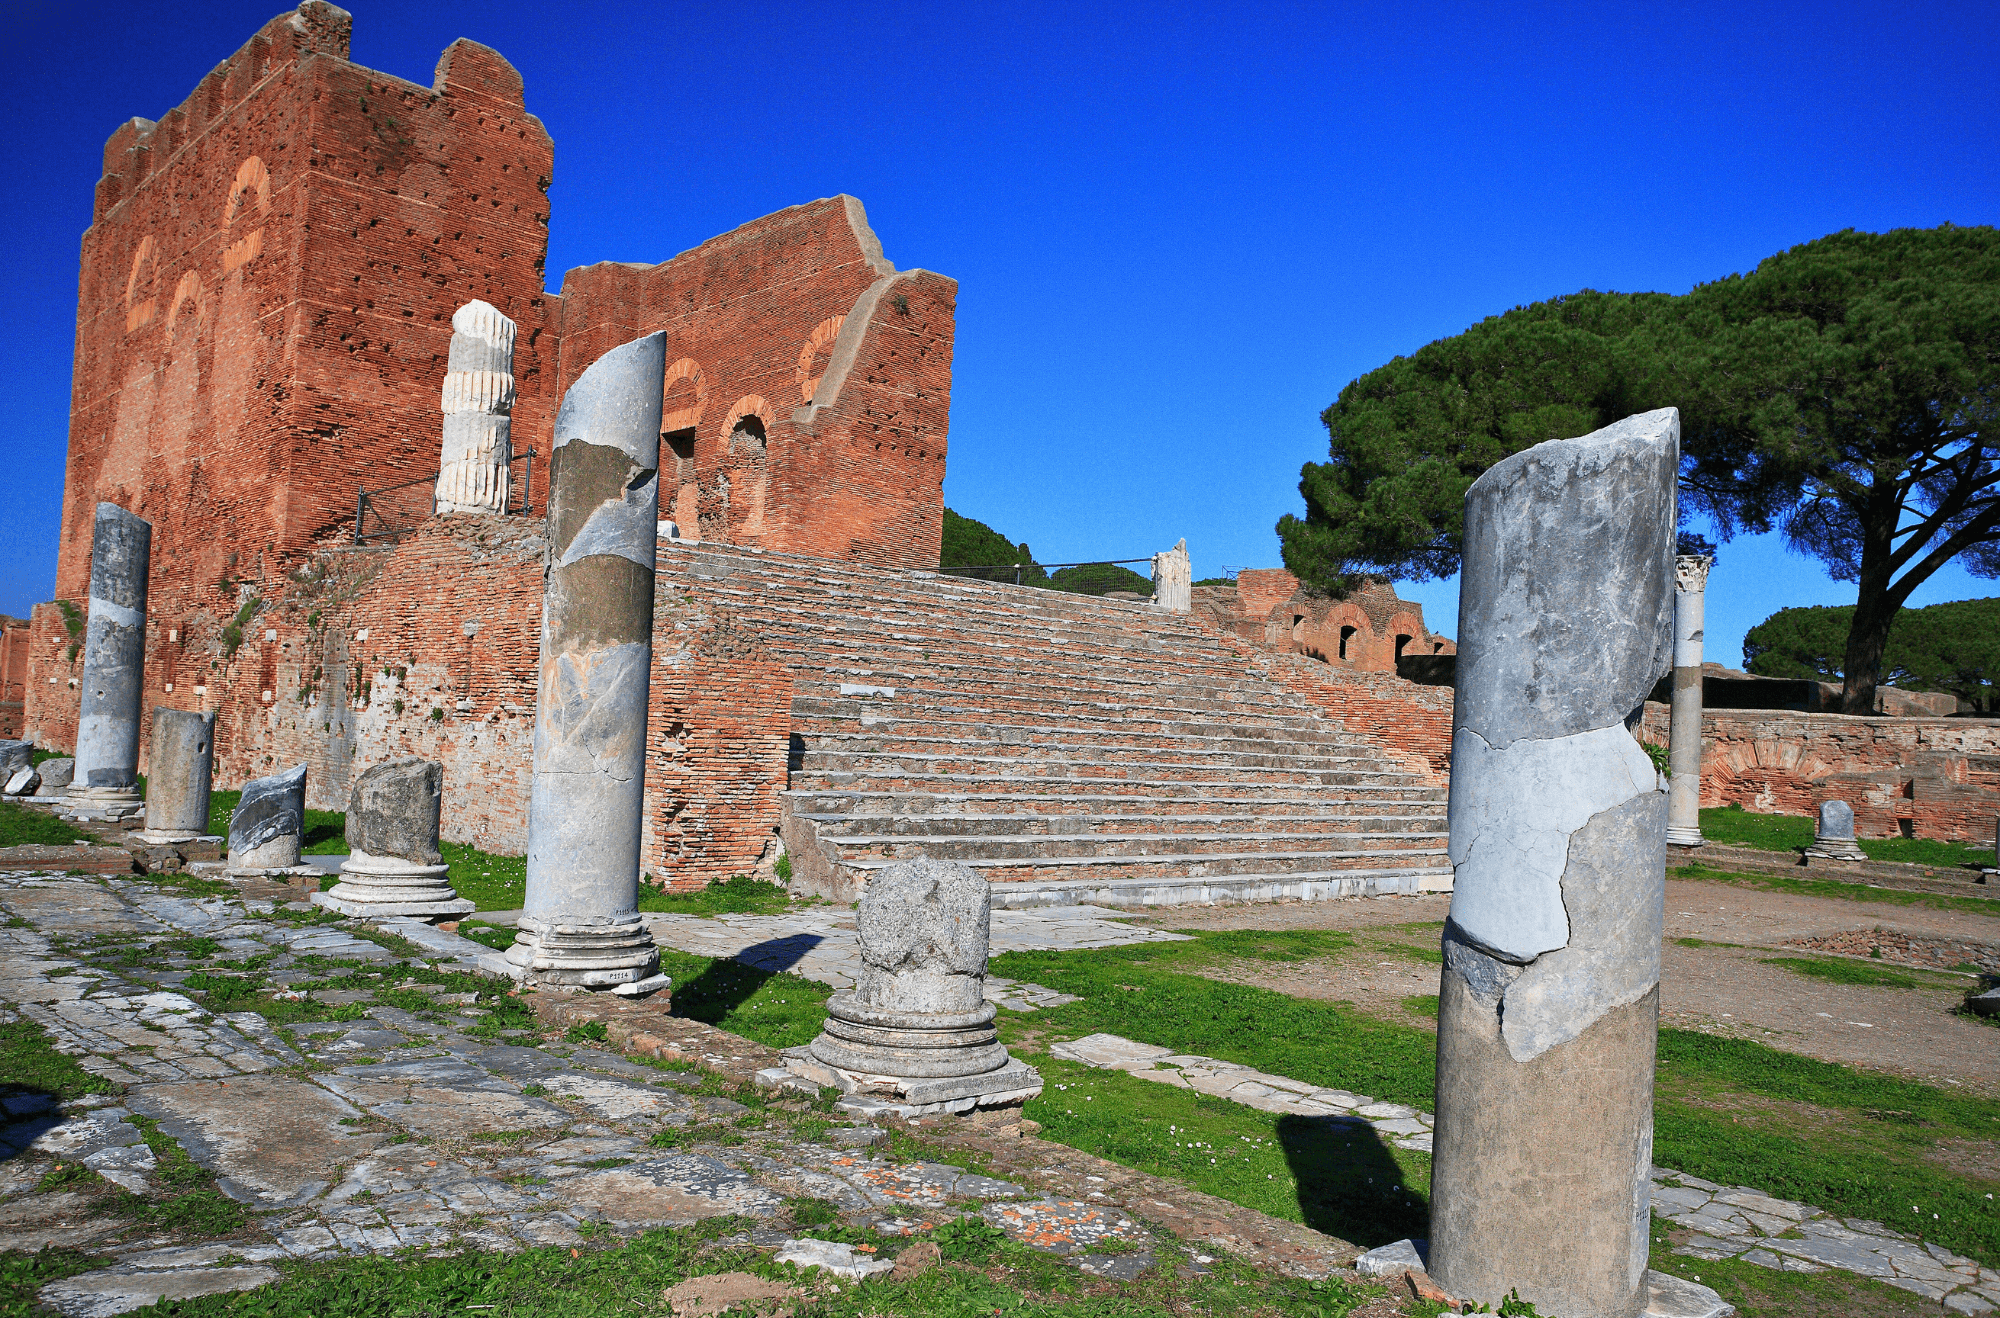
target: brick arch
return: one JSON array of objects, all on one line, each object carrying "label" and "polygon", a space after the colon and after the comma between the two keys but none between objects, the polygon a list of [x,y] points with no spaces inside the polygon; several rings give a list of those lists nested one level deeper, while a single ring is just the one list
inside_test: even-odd
[{"label": "brick arch", "polygon": [[154,268],[155,240],[149,232],[141,240],[135,252],[129,273],[125,293],[128,333],[150,322],[157,308],[157,298],[153,296],[139,297],[141,291],[150,294]]},{"label": "brick arch", "polygon": [[802,402],[811,404],[824,374],[812,374],[812,368],[816,357],[822,352],[830,352],[844,323],[845,315],[837,315],[824,320],[811,332],[801,350],[795,373],[799,384]]},{"label": "brick arch", "polygon": [[[1366,613],[1352,600],[1335,601],[1320,622],[1315,648],[1327,662],[1343,663],[1356,667],[1361,666],[1374,640],[1374,632]],[[1341,631],[1345,627],[1356,628],[1344,657],[1340,648]]]},{"label": "brick arch", "polygon": [[663,434],[697,427],[705,410],[708,388],[704,373],[699,363],[691,358],[681,358],[666,367],[663,389],[663,401],[677,383],[683,380],[691,381],[695,394],[695,403],[690,407],[669,410],[663,409],[661,428]]},{"label": "brick arch", "polygon": [[251,155],[241,162],[225,204],[223,222],[225,227],[233,224],[238,218],[246,192],[253,194],[252,203],[257,216],[261,217],[269,210],[271,189],[268,170],[259,156]]},{"label": "brick arch", "polygon": [[207,313],[206,292],[197,273],[191,270],[183,274],[171,299],[167,322],[170,330],[178,324],[183,312],[183,307],[192,304],[198,333]]},{"label": "brick arch", "polygon": [[1411,639],[1411,646],[1405,653],[1414,654],[1428,653],[1428,633],[1421,619],[1405,611],[1399,611],[1392,615],[1385,633],[1388,640],[1390,662],[1392,670],[1395,658],[1394,638],[1399,635],[1408,635]]},{"label": "brick arch", "polygon": [[732,404],[720,432],[721,441],[727,445],[737,425],[744,417],[755,416],[760,422],[767,439],[773,432],[775,425],[775,411],[765,399],[756,395],[746,395]]}]

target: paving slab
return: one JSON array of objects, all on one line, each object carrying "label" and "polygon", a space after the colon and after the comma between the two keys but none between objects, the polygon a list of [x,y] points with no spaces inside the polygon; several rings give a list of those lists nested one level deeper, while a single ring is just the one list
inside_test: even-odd
[{"label": "paving slab", "polygon": [[751,1176],[712,1157],[684,1154],[659,1157],[622,1167],[587,1171],[561,1181],[557,1192],[562,1202],[579,1216],[604,1221],[623,1231],[687,1225],[706,1218],[729,1215],[772,1216],[783,1206],[783,1196],[754,1183]]},{"label": "paving slab", "polygon": [[198,1164],[216,1175],[218,1188],[231,1197],[260,1209],[293,1208],[310,1202],[328,1189],[340,1168],[388,1139],[383,1133],[355,1133],[349,1125],[365,1117],[362,1111],[314,1084],[284,1076],[243,1076],[227,1082],[188,1081],[145,1086],[127,1099],[133,1110],[158,1122],[161,1130],[176,1140]]}]

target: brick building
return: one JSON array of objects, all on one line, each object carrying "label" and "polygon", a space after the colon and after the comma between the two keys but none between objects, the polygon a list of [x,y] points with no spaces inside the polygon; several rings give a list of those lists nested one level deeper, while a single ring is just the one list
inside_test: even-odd
[{"label": "brick building", "polygon": [[[524,833],[528,722],[509,722],[532,708],[541,583],[539,523],[531,517],[430,519],[426,486],[410,487],[420,529],[397,544],[352,545],[358,493],[431,477],[439,467],[439,400],[456,308],[478,297],[516,321],[514,453],[546,452],[561,391],[608,348],[659,328],[669,333],[661,510],[692,538],[898,566],[938,562],[956,282],[924,270],[897,272],[853,197],[819,200],[760,219],[655,266],[604,263],[569,272],[559,296],[544,291],[554,147],[504,57],[467,40],[446,49],[428,88],[351,63],[349,15],[316,0],[270,22],[157,123],[135,118],[111,135],[81,260],[69,457],[54,603],[36,606],[28,640],[5,633],[29,693],[20,721],[39,745],[74,746],[80,633],[95,503],[114,501],[154,523],[145,705],[217,709],[217,780],[227,784],[305,758],[315,806],[342,806],[355,755],[435,753],[455,780],[495,785],[446,805],[451,836],[517,844]],[[395,733],[412,710],[422,726]]]},{"label": "brick building", "polygon": [[1253,643],[1359,672],[1396,673],[1398,660],[1414,656],[1457,653],[1454,641],[1427,631],[1420,604],[1399,599],[1391,582],[1369,579],[1342,601],[1304,591],[1297,577],[1283,569],[1245,569],[1239,573],[1233,587],[1200,587],[1194,593],[1194,607],[1222,629]]}]

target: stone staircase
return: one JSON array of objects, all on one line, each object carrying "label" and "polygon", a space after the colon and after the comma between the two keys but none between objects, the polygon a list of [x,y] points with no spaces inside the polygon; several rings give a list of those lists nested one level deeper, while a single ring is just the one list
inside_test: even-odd
[{"label": "stone staircase", "polygon": [[873,871],[918,854],[964,861],[994,881],[996,904],[1013,907],[1091,902],[1127,905],[1448,891],[1444,783],[1330,721],[1255,667],[1238,643],[1153,606],[716,546],[661,543],[662,580],[685,573],[759,634],[794,675],[790,772],[782,828],[797,885],[849,901]]}]

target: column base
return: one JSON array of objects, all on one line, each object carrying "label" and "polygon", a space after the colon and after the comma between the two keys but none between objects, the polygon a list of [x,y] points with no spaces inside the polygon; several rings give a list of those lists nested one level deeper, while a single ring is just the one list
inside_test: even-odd
[{"label": "column base", "polygon": [[340,867],[341,882],[330,890],[312,894],[313,903],[352,917],[378,917],[401,916],[424,918],[461,916],[477,910],[476,902],[459,897],[446,879],[448,865],[417,865],[391,857],[380,857],[357,851]]},{"label": "column base", "polygon": [[[557,987],[618,990],[622,986],[636,986],[660,977],[658,967],[658,950],[649,930],[636,914],[608,917],[556,915],[524,915],[516,922],[516,941],[504,954],[506,961],[519,968],[523,981]],[[623,992],[628,995],[652,990],[628,987]]]},{"label": "column base", "polygon": [[1706,840],[1698,828],[1678,828],[1670,826],[1666,831],[1666,841],[1669,846],[1693,848],[1706,845]]},{"label": "column base", "polygon": [[1841,840],[1818,840],[1804,851],[1805,856],[1820,859],[1847,861],[1865,861],[1869,859],[1853,840],[1839,839]]},{"label": "column base", "polygon": [[64,798],[60,813],[66,817],[82,821],[122,822],[142,816],[145,808],[143,798],[136,787],[98,788],[72,786]]}]

